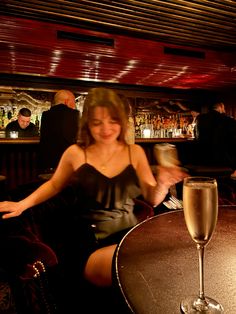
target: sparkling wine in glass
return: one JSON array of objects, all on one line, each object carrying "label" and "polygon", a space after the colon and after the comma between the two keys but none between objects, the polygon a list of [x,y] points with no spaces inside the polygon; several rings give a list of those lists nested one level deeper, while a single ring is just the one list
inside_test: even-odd
[{"label": "sparkling wine in glass", "polygon": [[202,177],[188,177],[184,179],[183,190],[183,204],[185,221],[190,235],[194,242],[196,243],[199,257],[199,277],[200,281],[199,296],[189,296],[180,303],[182,313],[203,313],[212,314],[223,313],[223,309],[222,305],[213,299],[204,295],[204,252],[205,246],[209,243],[216,226],[218,215],[218,196],[217,183],[214,178]]}]

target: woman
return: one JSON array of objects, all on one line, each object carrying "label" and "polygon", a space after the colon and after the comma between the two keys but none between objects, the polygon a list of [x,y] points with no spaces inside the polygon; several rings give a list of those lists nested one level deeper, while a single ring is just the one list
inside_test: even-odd
[{"label": "woman", "polygon": [[[3,218],[8,218],[20,215],[24,211],[29,208],[45,201],[59,193],[70,181],[73,176],[77,177],[73,184],[78,193],[77,214],[82,222],[94,231],[94,245],[84,251],[84,258],[83,273],[86,280],[97,286],[110,286],[112,282],[112,260],[118,242],[122,234],[138,222],[133,211],[134,207],[133,199],[142,194],[145,200],[154,205],[160,204],[168,192],[170,186],[182,180],[185,175],[179,167],[169,168],[160,168],[157,179],[154,178],[147,160],[144,150],[138,145],[126,145],[125,136],[128,123],[127,110],[120,97],[112,90],[104,88],[94,88],[89,91],[85,101],[83,113],[80,122],[80,145],[74,144],[65,151],[52,178],[27,197],[19,202],[0,202],[0,212],[4,213]],[[81,237],[80,242],[86,239]]]}]

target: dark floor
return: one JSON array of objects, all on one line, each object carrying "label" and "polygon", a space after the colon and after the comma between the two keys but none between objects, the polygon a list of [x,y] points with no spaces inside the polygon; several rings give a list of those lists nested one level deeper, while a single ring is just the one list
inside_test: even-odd
[{"label": "dark floor", "polygon": [[110,289],[97,289],[85,287],[82,292],[75,284],[74,286],[70,285],[66,286],[67,293],[60,295],[59,299],[55,300],[51,295],[49,299],[47,295],[47,301],[51,298],[51,302],[44,303],[39,292],[36,300],[34,294],[34,299],[30,306],[22,307],[22,298],[18,305],[13,295],[14,295],[12,287],[7,280],[3,279],[0,283],[0,313],[3,314],[92,314],[96,313],[109,314],[131,314],[131,312],[125,303],[122,296],[117,291],[115,292]]}]

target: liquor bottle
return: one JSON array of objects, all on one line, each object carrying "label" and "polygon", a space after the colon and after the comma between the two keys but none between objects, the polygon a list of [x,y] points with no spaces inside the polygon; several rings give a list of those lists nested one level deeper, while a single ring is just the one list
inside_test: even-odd
[{"label": "liquor bottle", "polygon": [[39,122],[38,115],[36,115],[35,124],[36,128],[39,129]]}]

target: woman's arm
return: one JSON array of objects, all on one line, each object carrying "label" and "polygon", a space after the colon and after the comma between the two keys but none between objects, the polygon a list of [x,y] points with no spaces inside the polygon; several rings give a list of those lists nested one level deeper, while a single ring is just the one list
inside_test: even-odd
[{"label": "woman's arm", "polygon": [[43,184],[28,196],[25,198],[17,202],[6,201],[0,202],[0,211],[5,214],[1,217],[4,219],[13,217],[18,216],[24,211],[29,208],[39,204],[45,201],[59,193],[66,185],[70,180],[76,167],[80,165],[83,161],[82,160],[83,157],[81,153],[76,145],[72,145],[64,152],[57,168],[51,179]]},{"label": "woman's arm", "polygon": [[148,190],[148,199],[150,203],[154,206],[156,206],[160,204],[165,198],[171,186],[183,180],[188,174],[181,169],[183,168],[176,166],[170,167],[166,167],[158,166],[157,169],[158,169],[157,174],[156,182],[157,182],[155,186],[150,186]]},{"label": "woman's arm", "polygon": [[41,186],[28,196],[25,198],[17,202],[10,201],[6,201],[0,202],[0,212],[4,213],[2,216],[3,219],[19,216],[22,212],[29,208],[41,203],[47,200],[57,194],[57,193],[61,191],[56,189],[55,188],[52,183],[52,182],[51,178],[50,180],[41,185]]},{"label": "woman's arm", "polygon": [[187,174],[179,167],[163,167],[159,166],[157,167],[158,171],[156,179],[154,177],[147,159],[145,152],[141,146],[137,145],[132,145],[132,156],[134,156],[134,164],[139,180],[143,196],[146,200],[154,206],[156,206],[162,202],[165,198],[168,192],[170,187],[178,182],[182,181]]}]

